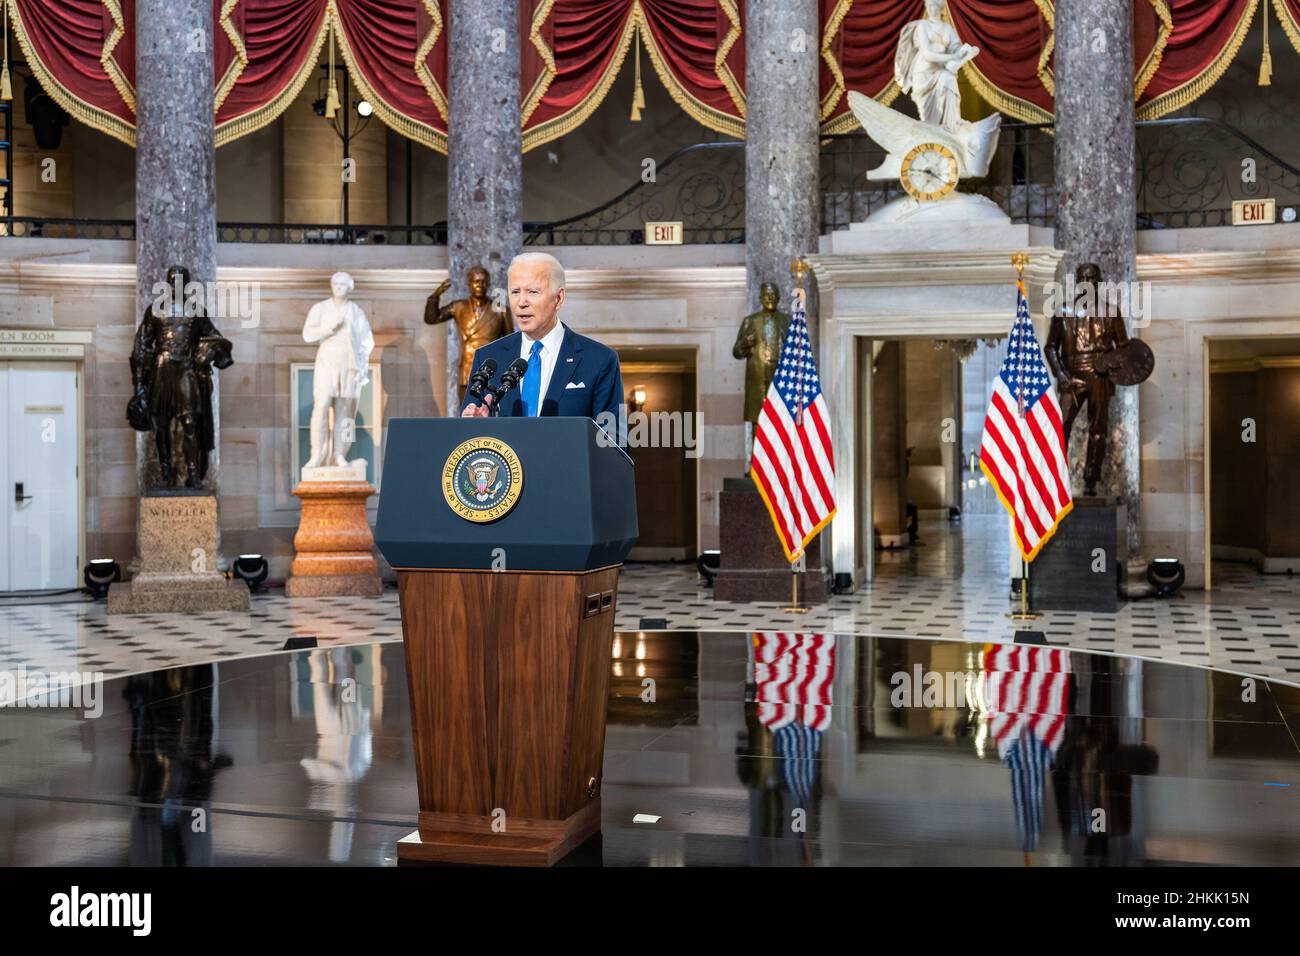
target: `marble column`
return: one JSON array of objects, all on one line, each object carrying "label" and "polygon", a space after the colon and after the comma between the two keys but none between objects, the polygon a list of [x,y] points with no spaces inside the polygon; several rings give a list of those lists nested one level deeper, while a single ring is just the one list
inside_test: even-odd
[{"label": "marble column", "polygon": [[[448,301],[469,295],[465,275],[470,266],[481,265],[490,272],[493,296],[505,296],[507,264],[522,248],[522,154],[520,120],[520,88],[519,6],[515,0],[453,0],[450,18],[448,180],[449,261],[452,283]],[[454,323],[448,323],[448,409],[459,409],[459,337]]]},{"label": "marble column", "polygon": [[[759,310],[759,286],[766,281],[778,283],[787,309],[791,284],[790,263],[796,256],[816,253],[819,225],[819,196],[818,3],[814,0],[783,0],[779,3],[748,0],[744,36],[746,47],[746,242],[748,310]],[[809,325],[815,331],[816,300],[809,296]]]},{"label": "marble column", "polygon": [[[175,263],[188,267],[195,282],[213,282],[216,278],[216,223],[212,9],[211,0],[136,0],[136,213],[137,323],[155,296],[153,286],[164,280],[167,268]],[[137,433],[137,480],[140,491],[146,488],[146,470],[157,465],[152,433]],[[215,494],[220,450],[218,438],[204,486]],[[214,428],[217,424],[219,373],[214,373]],[[236,351],[236,364],[244,358]]]},{"label": "marble column", "polygon": [[[1058,0],[1055,13],[1055,167],[1057,198],[1056,246],[1063,252],[1059,278],[1063,283],[1080,262],[1097,262],[1105,280],[1128,283],[1136,280],[1136,157],[1133,84],[1133,0]],[[1119,496],[1127,507],[1129,552],[1136,557],[1140,548],[1140,468],[1139,389],[1120,387],[1112,403],[1109,445],[1098,494]],[[1071,447],[1071,462],[1082,462],[1084,428],[1076,424],[1076,440]],[[1075,485],[1081,487],[1081,465],[1076,468]],[[1129,320],[1130,335],[1140,335]]]}]

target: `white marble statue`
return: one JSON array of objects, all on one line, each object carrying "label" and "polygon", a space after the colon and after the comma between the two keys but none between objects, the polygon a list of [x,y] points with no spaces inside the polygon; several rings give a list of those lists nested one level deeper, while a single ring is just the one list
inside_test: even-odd
[{"label": "white marble statue", "polygon": [[940,126],[951,133],[959,132],[962,125],[957,74],[961,66],[973,59],[979,52],[978,48],[960,41],[953,27],[943,19],[944,0],[927,0],[925,18],[907,23],[901,31],[895,58],[895,80],[903,93],[910,94],[922,123]]},{"label": "white marble statue", "polygon": [[303,338],[308,343],[319,342],[314,368],[313,401],[310,429],[311,455],[305,468],[348,467],[347,454],[354,440],[356,406],[362,390],[369,380],[368,361],[374,346],[372,330],[362,309],[347,298],[355,286],[352,278],[347,272],[337,272],[331,278],[331,298],[315,303],[310,310],[303,331]]},{"label": "white marble statue", "polygon": [[924,18],[904,25],[895,56],[895,82],[915,102],[919,121],[852,90],[848,94],[849,105],[869,136],[889,152],[884,162],[866,175],[871,181],[901,177],[908,156],[922,165],[941,164],[942,152],[931,149],[928,156],[924,147],[938,144],[955,156],[955,170],[936,169],[926,190],[960,202],[960,195],[952,191],[958,178],[985,176],[996,145],[1002,116],[996,113],[974,124],[962,119],[957,72],[980,52],[978,48],[961,41],[953,27],[944,19],[945,0],[926,0]]}]

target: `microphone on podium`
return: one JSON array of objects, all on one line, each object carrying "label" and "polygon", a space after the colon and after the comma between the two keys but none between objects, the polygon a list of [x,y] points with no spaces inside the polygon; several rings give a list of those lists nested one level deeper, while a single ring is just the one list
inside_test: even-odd
[{"label": "microphone on podium", "polygon": [[501,377],[500,383],[493,394],[492,413],[496,415],[503,397],[516,386],[527,371],[528,365],[527,361],[522,358],[516,358],[507,368]]},{"label": "microphone on podium", "polygon": [[487,359],[471,378],[468,387],[468,393],[481,403],[484,391],[488,388],[491,378],[497,373],[498,363],[492,359]]}]

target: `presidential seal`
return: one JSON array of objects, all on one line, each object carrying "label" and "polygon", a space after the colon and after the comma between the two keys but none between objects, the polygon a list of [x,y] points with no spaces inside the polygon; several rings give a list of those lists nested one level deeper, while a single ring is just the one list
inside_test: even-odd
[{"label": "presidential seal", "polygon": [[442,487],[444,496],[450,508],[463,519],[478,523],[494,521],[506,515],[517,503],[523,487],[523,474],[519,458],[510,446],[494,438],[481,437],[464,441],[453,450],[447,459],[442,472]]}]

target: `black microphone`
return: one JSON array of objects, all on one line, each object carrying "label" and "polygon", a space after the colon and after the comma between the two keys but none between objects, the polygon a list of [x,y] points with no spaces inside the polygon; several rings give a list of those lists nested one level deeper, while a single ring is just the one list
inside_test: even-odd
[{"label": "black microphone", "polygon": [[500,383],[493,394],[494,398],[492,405],[493,412],[497,411],[504,396],[517,385],[527,371],[528,365],[527,361],[522,358],[516,358],[507,368],[501,377]]},{"label": "black microphone", "polygon": [[489,380],[497,373],[498,365],[494,359],[486,359],[471,378],[468,387],[468,394],[482,402],[484,390],[488,387]]}]

